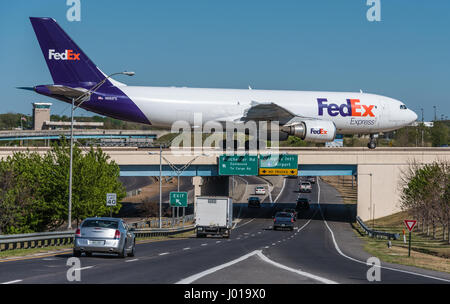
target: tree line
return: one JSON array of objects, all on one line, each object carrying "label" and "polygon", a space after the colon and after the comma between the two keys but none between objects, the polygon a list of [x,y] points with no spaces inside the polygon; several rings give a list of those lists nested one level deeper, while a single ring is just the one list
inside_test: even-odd
[{"label": "tree line", "polygon": [[434,163],[422,165],[415,163],[410,164],[406,170],[402,173],[401,184],[401,208],[408,211],[417,221],[422,232],[432,236],[434,240],[437,236],[437,230],[438,226],[442,226],[442,240],[445,240],[447,230],[447,240],[450,245],[450,162],[444,161],[435,161]]},{"label": "tree line", "polygon": [[[60,145],[54,145],[46,154],[41,155],[36,152],[17,152],[7,158],[0,161],[0,233],[7,234],[37,232],[52,230],[67,224],[69,179],[70,147],[64,139]],[[119,175],[119,167],[99,148],[92,147],[83,152],[76,144],[73,150],[73,181],[72,204],[72,219],[78,222],[87,217],[109,215],[111,207],[106,207],[106,193],[116,193],[118,202],[127,195],[122,184],[118,179]],[[119,212],[122,205],[118,204],[112,210],[114,214]]]}]

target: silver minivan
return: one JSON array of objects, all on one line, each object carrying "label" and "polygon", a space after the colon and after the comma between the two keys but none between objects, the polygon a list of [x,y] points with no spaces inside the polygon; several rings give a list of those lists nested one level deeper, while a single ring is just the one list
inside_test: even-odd
[{"label": "silver minivan", "polygon": [[93,252],[106,253],[117,253],[122,259],[126,256],[134,256],[135,252],[135,236],[133,232],[131,232],[128,226],[123,220],[118,218],[98,217],[87,218],[81,223],[80,228],[76,229],[73,251],[73,256],[79,257],[83,253],[90,257]]}]

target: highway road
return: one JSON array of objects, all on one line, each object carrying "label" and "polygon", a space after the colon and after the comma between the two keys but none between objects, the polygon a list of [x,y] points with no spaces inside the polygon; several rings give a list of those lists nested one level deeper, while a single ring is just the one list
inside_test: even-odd
[{"label": "highway road", "polygon": [[[371,268],[365,264],[369,255],[362,250],[362,246],[351,229],[349,221],[354,215],[354,211],[341,203],[337,191],[332,187],[321,181],[315,184],[311,193],[303,194],[311,199],[311,207],[309,211],[301,213],[293,231],[272,231],[272,216],[275,211],[287,207],[293,207],[298,194],[298,179],[287,179],[285,186],[276,203],[264,202],[261,209],[248,209],[245,204],[237,204],[235,214],[240,214],[240,219],[233,230],[230,239],[214,238],[188,238],[173,240],[141,243],[137,245],[136,256],[123,259],[106,255],[96,255],[80,258],[80,283],[186,283],[201,284],[244,283],[249,284],[260,283],[281,284],[288,283],[323,284],[346,283],[372,283],[367,280],[367,271]],[[66,275],[69,268],[66,264],[72,253],[68,252],[43,257],[25,258],[0,263],[0,283],[37,283],[78,283],[68,281]],[[381,263],[381,283],[450,283],[450,275],[411,267]]]}]

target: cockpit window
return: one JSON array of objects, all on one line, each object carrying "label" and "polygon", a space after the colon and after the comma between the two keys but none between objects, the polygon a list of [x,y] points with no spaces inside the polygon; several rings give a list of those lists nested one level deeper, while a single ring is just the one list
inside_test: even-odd
[{"label": "cockpit window", "polygon": [[400,109],[407,109],[406,105],[400,105]]}]

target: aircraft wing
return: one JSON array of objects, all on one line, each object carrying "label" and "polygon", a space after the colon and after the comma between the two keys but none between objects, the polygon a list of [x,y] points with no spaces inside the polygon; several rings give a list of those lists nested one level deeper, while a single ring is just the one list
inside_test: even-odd
[{"label": "aircraft wing", "polygon": [[241,121],[278,121],[280,125],[284,125],[294,123],[297,121],[307,118],[308,119],[314,119],[297,115],[286,109],[280,106],[275,103],[260,103],[252,101],[251,107],[245,110],[244,115],[241,119]]}]

